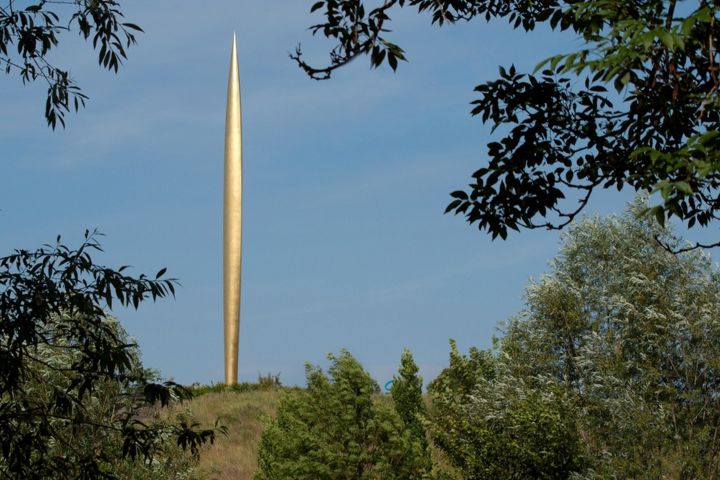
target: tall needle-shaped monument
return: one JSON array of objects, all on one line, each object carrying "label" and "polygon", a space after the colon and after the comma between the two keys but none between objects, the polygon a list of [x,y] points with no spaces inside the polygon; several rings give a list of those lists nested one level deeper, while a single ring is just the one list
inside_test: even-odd
[{"label": "tall needle-shaped monument", "polygon": [[224,319],[225,365],[225,382],[229,385],[238,383],[238,355],[240,316],[242,251],[242,126],[240,92],[236,39],[233,34],[228,83],[225,138],[224,181],[224,237],[223,241]]}]

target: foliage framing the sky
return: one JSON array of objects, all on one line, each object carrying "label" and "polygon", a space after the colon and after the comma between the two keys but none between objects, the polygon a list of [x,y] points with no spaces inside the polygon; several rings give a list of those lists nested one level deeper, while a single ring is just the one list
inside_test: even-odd
[{"label": "foliage framing the sky", "polygon": [[98,51],[98,62],[101,67],[116,72],[126,56],[126,49],[136,43],[135,33],[143,30],[133,23],[124,22],[119,0],[81,0],[61,1],[43,0],[19,7],[20,2],[9,0],[6,6],[0,5],[0,68],[7,74],[18,74],[24,84],[42,79],[48,86],[45,113],[48,125],[54,129],[59,124],[64,127],[66,113],[84,106],[87,98],[70,74],[68,68],[55,65],[49,59],[52,51],[59,46],[61,33],[76,31]]},{"label": "foliage framing the sky", "polygon": [[595,189],[628,186],[637,191],[656,191],[663,201],[646,211],[661,223],[675,215],[690,227],[712,223],[720,206],[720,164],[717,160],[720,143],[720,113],[717,45],[720,37],[717,21],[720,9],[716,2],[664,0],[642,1],[608,0],[567,1],[545,0],[534,2],[511,0],[388,0],[369,7],[362,0],[331,0],[315,2],[310,11],[322,13],[324,19],[310,29],[336,42],[326,66],[315,67],[306,62],[300,48],[291,56],[312,79],[324,79],[358,56],[369,55],[372,67],[387,62],[394,71],[407,53],[388,39],[392,11],[402,7],[416,7],[419,13],[429,13],[433,24],[443,25],[462,21],[503,19],[528,32],[545,23],[555,30],[570,31],[580,37],[581,49],[542,59],[533,73],[520,73],[512,66],[500,67],[500,78],[476,86],[479,97],[473,101],[472,114],[506,133],[488,145],[486,165],[474,172],[469,190],[456,190],[446,210],[465,215],[467,221],[495,237],[506,238],[509,229],[564,228],[584,208]]}]

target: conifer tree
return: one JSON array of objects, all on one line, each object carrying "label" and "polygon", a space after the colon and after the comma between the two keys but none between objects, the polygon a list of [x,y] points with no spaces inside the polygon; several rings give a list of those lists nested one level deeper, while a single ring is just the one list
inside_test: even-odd
[{"label": "conifer tree", "polygon": [[420,441],[424,448],[428,448],[424,430],[422,423],[422,417],[425,413],[425,408],[422,397],[422,378],[418,374],[419,369],[415,363],[412,354],[408,349],[404,349],[401,356],[401,363],[398,375],[394,377],[391,392],[396,411],[406,426],[412,433],[414,437]]}]

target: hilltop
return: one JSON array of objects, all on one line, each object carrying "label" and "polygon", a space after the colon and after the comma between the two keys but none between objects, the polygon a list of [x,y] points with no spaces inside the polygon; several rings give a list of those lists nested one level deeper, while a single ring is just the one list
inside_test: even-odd
[{"label": "hilltop", "polygon": [[227,436],[220,436],[213,445],[203,448],[198,466],[191,478],[219,480],[251,480],[256,469],[257,449],[263,426],[263,419],[275,415],[284,388],[252,384],[243,384],[230,389],[222,386],[191,388],[196,396],[191,400],[176,408],[191,413],[194,420],[204,425],[211,425],[217,420],[228,429]]}]

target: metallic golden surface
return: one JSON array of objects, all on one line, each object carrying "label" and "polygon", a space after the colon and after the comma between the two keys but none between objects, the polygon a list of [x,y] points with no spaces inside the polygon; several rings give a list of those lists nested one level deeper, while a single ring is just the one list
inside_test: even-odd
[{"label": "metallic golden surface", "polygon": [[225,139],[224,192],[224,243],[223,248],[224,262],[224,328],[225,350],[225,382],[229,385],[238,383],[238,355],[240,316],[242,251],[242,128],[240,88],[235,34],[233,36],[228,84]]}]

